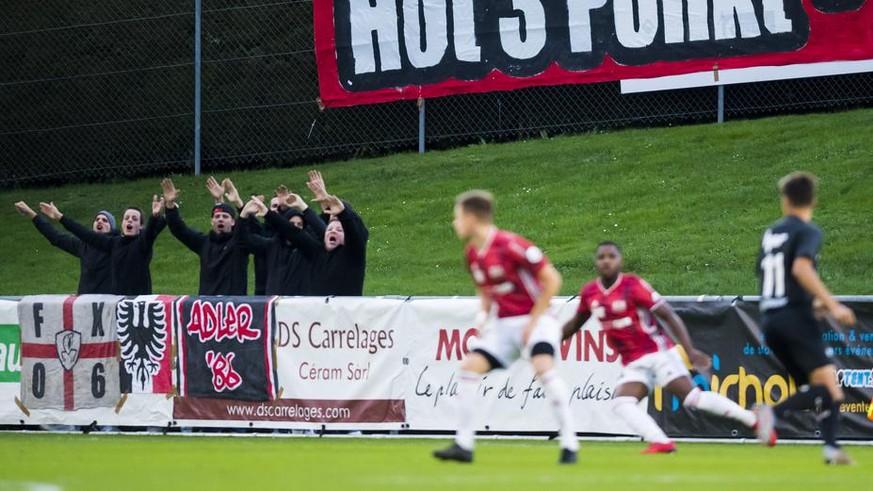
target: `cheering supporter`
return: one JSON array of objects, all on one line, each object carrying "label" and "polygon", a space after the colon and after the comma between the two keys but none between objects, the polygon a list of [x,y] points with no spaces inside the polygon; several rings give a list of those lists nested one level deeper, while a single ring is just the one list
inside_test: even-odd
[{"label": "cheering supporter", "polygon": [[59,221],[63,226],[86,244],[110,255],[110,284],[109,293],[120,295],[147,295],[152,293],[150,269],[154,243],[158,235],[166,226],[166,221],[161,215],[164,203],[155,195],[152,202],[152,212],[146,225],[141,208],[132,206],[125,209],[122,220],[121,235],[113,235],[96,232],[83,226],[61,213],[53,203],[40,202],[40,210],[51,219]]},{"label": "cheering supporter", "polygon": [[[268,237],[252,233],[254,225],[244,226],[256,221],[255,214],[266,215],[267,209],[258,198],[256,203],[251,203],[243,208],[240,214],[241,221],[248,222],[236,227],[235,232],[241,240],[256,254],[263,254],[266,259],[266,268],[265,295],[309,295],[312,264],[290,240],[275,235]],[[272,210],[293,226],[314,237],[324,236],[325,223],[298,195],[290,193],[286,190],[281,193],[290,197],[289,207],[280,211]]]},{"label": "cheering supporter", "polygon": [[[310,171],[310,180],[306,185],[315,193],[315,201],[320,203],[324,212],[329,218],[323,240],[319,241],[311,234],[293,225],[285,218],[275,211],[267,210],[265,205],[257,199],[250,201],[246,206],[265,215],[265,221],[273,227],[278,235],[296,246],[312,266],[310,289],[310,295],[361,296],[363,292],[366,264],[366,251],[368,231],[361,218],[352,208],[349,203],[327,193],[321,175],[316,171]],[[280,198],[290,206],[299,200],[299,196],[289,194]]]},{"label": "cheering supporter", "polygon": [[177,202],[180,194],[171,179],[164,179],[161,183],[166,211],[166,217],[171,233],[190,250],[200,257],[200,274],[199,295],[247,295],[247,286],[248,250],[244,245],[233,233],[235,222],[235,211],[231,205],[224,203],[216,203],[211,209],[211,231],[207,234],[188,227],[182,219]]},{"label": "cheering supporter", "polygon": [[[29,217],[36,228],[52,245],[80,259],[80,274],[77,291],[78,295],[87,294],[101,294],[110,293],[111,289],[110,264],[110,257],[108,253],[84,242],[80,239],[70,234],[59,231],[43,216],[39,215],[23,201],[15,202],[15,208],[23,215]],[[115,217],[106,210],[101,210],[95,216],[92,223],[92,230],[97,233],[111,235],[118,235],[115,225]]]}]

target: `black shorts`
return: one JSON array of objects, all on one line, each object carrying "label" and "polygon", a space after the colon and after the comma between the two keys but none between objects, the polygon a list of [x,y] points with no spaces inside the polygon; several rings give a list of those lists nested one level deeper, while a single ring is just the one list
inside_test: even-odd
[{"label": "black shorts", "polygon": [[833,363],[826,354],[826,350],[818,324],[810,309],[788,307],[764,313],[762,317],[763,330],[766,344],[795,380],[800,387],[809,383],[808,375],[814,370]]}]

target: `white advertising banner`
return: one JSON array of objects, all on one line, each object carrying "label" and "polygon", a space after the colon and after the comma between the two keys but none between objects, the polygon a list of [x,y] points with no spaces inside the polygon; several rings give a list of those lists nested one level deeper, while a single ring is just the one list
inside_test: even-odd
[{"label": "white advertising banner", "polygon": [[[409,428],[415,430],[445,430],[455,428],[460,361],[474,333],[473,320],[480,305],[478,299],[458,299],[436,298],[411,300],[404,311],[404,325],[415,325],[415,335],[411,339],[407,383],[411,387],[406,398]],[[569,388],[569,399],[560,403],[569,405],[573,414],[577,431],[593,433],[630,433],[630,429],[612,417],[610,405],[614,386],[621,369],[615,353],[608,346],[596,322],[589,322],[575,336],[563,343],[557,361],[557,368]],[[475,403],[479,408],[480,430],[503,431],[556,431],[557,423],[545,397],[544,390],[526,360],[521,359],[505,370],[497,370],[490,373],[481,382]],[[552,312],[562,324],[572,316],[578,304],[577,300],[560,299],[553,302]]]},{"label": "white advertising banner", "polygon": [[280,393],[279,404],[301,409],[270,419],[277,422],[302,423],[303,427],[328,423],[349,424],[357,428],[390,426],[400,429],[407,416],[404,401],[405,362],[409,337],[414,331],[414,326],[404,325],[400,318],[406,301],[401,299],[346,297],[324,299],[302,298],[282,299],[276,305],[277,341],[277,368]]}]

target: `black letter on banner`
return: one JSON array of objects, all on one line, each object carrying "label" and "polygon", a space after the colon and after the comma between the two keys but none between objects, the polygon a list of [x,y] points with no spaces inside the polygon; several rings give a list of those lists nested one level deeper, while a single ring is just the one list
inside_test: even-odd
[{"label": "black letter on banner", "polygon": [[35,398],[40,399],[44,397],[45,389],[45,368],[43,363],[34,363],[33,369],[32,384],[32,392]]},{"label": "black letter on banner", "polygon": [[33,306],[33,313],[34,323],[35,337],[41,337],[41,325],[44,320],[40,314],[44,307],[43,303],[34,303]]},{"label": "black letter on banner", "polygon": [[92,310],[93,318],[92,331],[91,336],[95,337],[98,336],[105,336],[102,320],[102,314],[105,304],[103,301],[98,303],[92,303]]},{"label": "black letter on banner", "polygon": [[92,370],[92,376],[91,391],[94,398],[102,398],[105,394],[105,376],[103,378],[104,368],[102,363],[96,363]]},{"label": "black letter on banner", "polygon": [[866,0],[812,0],[812,3],[816,10],[828,14],[840,13],[852,11],[860,9],[864,4]]}]

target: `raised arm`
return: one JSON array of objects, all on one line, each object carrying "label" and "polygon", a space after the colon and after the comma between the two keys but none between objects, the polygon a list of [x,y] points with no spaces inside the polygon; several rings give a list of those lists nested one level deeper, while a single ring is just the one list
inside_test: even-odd
[{"label": "raised arm", "polygon": [[151,247],[159,234],[167,225],[167,220],[160,214],[164,207],[164,197],[158,199],[158,195],[154,195],[152,205],[152,213],[145,228],[141,233],[145,244],[149,247]]},{"label": "raised arm", "polygon": [[319,215],[316,214],[300,196],[285,189],[283,190],[284,186],[280,186],[280,188],[277,192],[277,196],[282,204],[289,208],[298,208],[303,214],[304,225],[308,228],[318,241],[323,241],[326,229],[326,225]]},{"label": "raised arm", "polygon": [[233,206],[237,208],[237,210],[242,210],[245,204],[241,198],[239,193],[235,185],[229,178],[225,178],[222,182],[221,185],[224,191],[224,195]]},{"label": "raised arm", "polygon": [[271,210],[266,213],[265,220],[273,226],[280,238],[289,241],[302,252],[307,259],[312,260],[320,254],[324,249],[323,244],[304,231],[296,227],[277,213]]},{"label": "raised arm", "polygon": [[199,254],[207,237],[206,235],[187,226],[181,216],[177,202],[180,191],[175,187],[173,182],[169,179],[163,179],[161,183],[163,197],[166,214],[166,220],[171,233],[188,248],[195,253]]},{"label": "raised arm", "polygon": [[206,187],[208,191],[213,198],[214,204],[220,204],[224,202],[224,195],[225,191],[223,186],[211,175],[206,182]]},{"label": "raised arm", "polygon": [[303,216],[304,224],[315,237],[318,241],[323,242],[326,229],[326,224],[322,218],[311,208],[308,208],[303,211]]},{"label": "raised arm", "polygon": [[70,232],[85,243],[103,251],[108,252],[111,247],[111,239],[108,235],[95,232],[62,214],[54,204],[53,202],[47,203],[41,201],[40,206],[41,212],[50,218],[58,221]]},{"label": "raised arm", "polygon": [[308,173],[309,181],[307,182],[307,186],[313,193],[316,200],[319,200],[328,196],[325,183],[323,177],[319,171],[311,170]]},{"label": "raised arm", "polygon": [[16,209],[23,215],[30,218],[37,230],[54,246],[76,257],[81,257],[83,242],[79,239],[69,234],[61,232],[51,225],[47,218],[36,214],[25,202],[21,201],[15,203]]},{"label": "raised arm", "polygon": [[[249,202],[240,211],[239,220],[234,228],[234,233],[239,241],[247,247],[251,251],[257,254],[261,254],[267,251],[271,240],[252,232],[255,226],[252,222],[257,223],[256,215],[260,209],[259,205]],[[256,198],[251,201],[258,201]],[[261,200],[260,205],[264,206]]]}]

